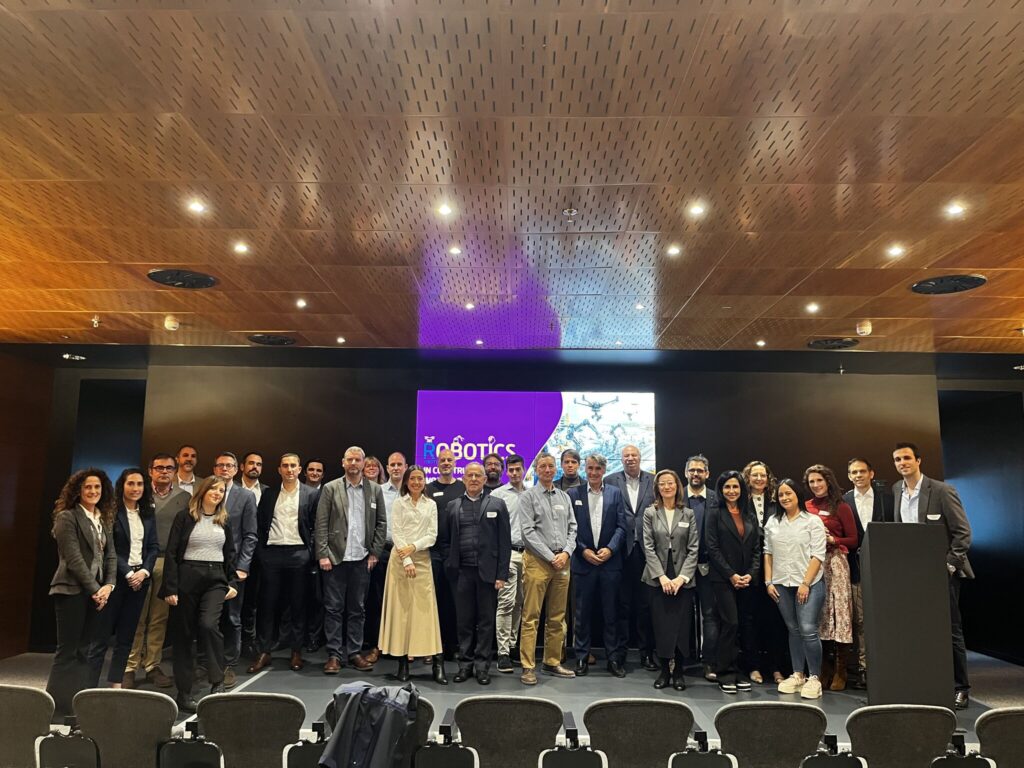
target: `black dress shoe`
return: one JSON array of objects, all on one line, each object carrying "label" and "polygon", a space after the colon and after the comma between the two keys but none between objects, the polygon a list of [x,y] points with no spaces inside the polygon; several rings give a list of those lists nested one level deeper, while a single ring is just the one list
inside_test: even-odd
[{"label": "black dress shoe", "polygon": [[435,682],[441,685],[448,685],[448,681],[444,669],[443,659],[441,655],[435,655],[432,660],[432,675]]},{"label": "black dress shoe", "polygon": [[642,654],[640,663],[643,669],[650,671],[659,671],[659,666],[655,662],[651,654]]},{"label": "black dress shoe", "polygon": [[969,704],[969,695],[967,690],[959,690],[955,692],[954,702],[955,709],[960,710],[968,709]]},{"label": "black dress shoe", "polygon": [[667,670],[663,670],[658,676],[653,684],[654,688],[659,689],[663,689],[668,686],[670,677]]},{"label": "black dress shoe", "polygon": [[626,676],[626,672],[623,666],[616,661],[613,660],[608,662],[607,669],[610,674],[617,678],[623,678]]},{"label": "black dress shoe", "polygon": [[473,676],[473,670],[470,668],[460,668],[453,678],[453,682],[458,683],[462,683],[466,681]]},{"label": "black dress shoe", "polygon": [[686,686],[684,676],[681,670],[679,670],[672,676],[672,686],[675,690],[680,691],[686,690]]},{"label": "black dress shoe", "polygon": [[867,670],[861,669],[855,675],[850,678],[850,687],[856,690],[867,690]]},{"label": "black dress shoe", "polygon": [[477,682],[481,685],[489,685],[491,681],[488,670],[479,670],[475,675]]},{"label": "black dress shoe", "polygon": [[578,676],[587,676],[589,669],[589,665],[586,658],[582,658],[577,661],[575,668],[575,674]]},{"label": "black dress shoe", "polygon": [[226,689],[224,683],[222,682],[212,685],[211,688],[210,693],[213,694],[225,693]]},{"label": "black dress shoe", "polygon": [[185,695],[179,694],[175,699],[178,710],[181,712],[193,714],[197,711],[197,701],[190,695]]}]

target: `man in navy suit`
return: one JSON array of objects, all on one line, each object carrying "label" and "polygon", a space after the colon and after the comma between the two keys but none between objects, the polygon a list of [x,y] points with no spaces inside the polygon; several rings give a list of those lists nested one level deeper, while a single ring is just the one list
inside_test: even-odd
[{"label": "man in navy suit", "polygon": [[620,678],[625,676],[624,665],[615,657],[618,646],[617,620],[617,606],[627,532],[626,510],[622,494],[616,486],[603,483],[608,461],[604,456],[594,453],[587,456],[585,464],[587,484],[570,488],[569,494],[577,524],[577,545],[571,558],[571,572],[575,601],[575,639],[574,646],[577,662],[575,672],[580,677],[589,672],[588,658],[591,644],[591,629],[595,603],[600,598],[603,622],[604,642],[610,673]]},{"label": "man in navy suit", "polygon": [[860,567],[859,549],[863,542],[865,531],[869,522],[882,522],[892,519],[893,499],[884,484],[874,482],[875,474],[872,465],[865,459],[857,457],[848,460],[848,476],[855,488],[844,495],[844,499],[854,512],[858,535],[858,547],[847,555],[851,575],[853,628],[857,649],[857,675],[853,678],[852,687],[856,689],[866,689],[867,670],[864,639],[864,616]]},{"label": "man in navy suit", "polygon": [[720,626],[715,608],[715,599],[711,576],[711,569],[705,535],[705,520],[714,519],[719,504],[716,491],[707,487],[707,481],[710,476],[710,465],[708,459],[701,453],[688,458],[685,466],[687,485],[684,496],[686,504],[694,513],[699,533],[699,548],[696,586],[701,618],[701,653],[705,678],[711,681],[717,681],[716,667]]}]

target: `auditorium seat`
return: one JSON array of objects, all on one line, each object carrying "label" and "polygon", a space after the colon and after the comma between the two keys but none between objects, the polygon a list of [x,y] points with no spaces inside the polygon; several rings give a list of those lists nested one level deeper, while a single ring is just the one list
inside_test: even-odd
[{"label": "auditorium seat", "polygon": [[202,732],[205,738],[219,746],[223,752],[225,768],[249,768],[253,766],[279,766],[286,746],[299,740],[301,727],[305,719],[305,709],[301,700],[288,694],[258,693],[246,693],[210,694],[199,701],[197,714]]},{"label": "auditorium seat", "polygon": [[719,710],[715,718],[715,726],[720,738],[722,750],[736,757],[741,768],[797,768],[804,758],[815,753],[828,725],[825,715],[818,707],[807,704],[771,701],[767,702],[745,702],[726,705]]},{"label": "auditorium seat", "polygon": [[685,750],[694,719],[693,713],[687,705],[677,701],[653,699],[606,699],[589,704],[583,715],[583,725],[589,735],[591,746],[605,753],[611,766],[627,765],[637,768],[664,768],[672,754]]},{"label": "auditorium seat", "polygon": [[411,768],[415,752],[427,743],[430,731],[434,718],[434,709],[430,701],[421,696],[418,700],[416,722],[407,729],[401,743],[402,756],[397,768]]},{"label": "auditorium seat", "polygon": [[73,700],[74,711],[81,733],[96,742],[103,768],[156,768],[158,746],[171,738],[173,726],[178,714],[177,706],[172,698],[162,693],[136,690],[99,688],[83,690]]},{"label": "auditorium seat", "polygon": [[464,699],[455,707],[455,720],[463,745],[476,749],[482,766],[489,768],[536,768],[540,753],[554,745],[557,734],[562,726],[563,714],[559,706],[549,700],[522,696],[477,696]]},{"label": "auditorium seat", "polygon": [[22,768],[35,765],[35,741],[49,732],[55,706],[53,699],[47,692],[34,688],[15,685],[0,685],[0,768]]},{"label": "auditorium seat", "polygon": [[928,768],[933,760],[944,755],[957,725],[957,720],[952,711],[944,707],[917,705],[877,705],[864,707],[855,711],[847,718],[846,729],[850,738],[851,750],[855,755],[865,758],[870,768]]},{"label": "auditorium seat", "polygon": [[995,708],[982,714],[974,727],[980,743],[980,754],[995,761],[999,768],[1024,768],[1024,707]]}]

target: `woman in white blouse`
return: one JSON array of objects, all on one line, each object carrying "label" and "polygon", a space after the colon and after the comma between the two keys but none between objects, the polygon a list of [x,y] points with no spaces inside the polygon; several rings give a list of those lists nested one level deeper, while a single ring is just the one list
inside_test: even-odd
[{"label": "woman in white blouse", "polygon": [[[818,675],[822,660],[822,645],[818,633],[819,619],[826,595],[822,569],[826,551],[826,530],[820,519],[804,509],[805,497],[802,484],[787,478],[778,483],[777,497],[780,508],[765,524],[764,576],[768,595],[777,603],[789,632],[789,644],[794,673],[777,686],[781,693],[800,693],[802,698],[817,699],[823,694]],[[810,676],[804,675],[805,660]]]},{"label": "woman in white blouse", "polygon": [[443,664],[441,636],[429,551],[437,537],[437,507],[433,500],[423,495],[426,480],[423,468],[417,465],[410,465],[403,478],[400,497],[392,506],[392,534],[394,545],[387,569],[378,647],[382,653],[399,657],[397,679],[402,682],[409,681],[409,658],[432,657],[434,681],[447,685]]}]

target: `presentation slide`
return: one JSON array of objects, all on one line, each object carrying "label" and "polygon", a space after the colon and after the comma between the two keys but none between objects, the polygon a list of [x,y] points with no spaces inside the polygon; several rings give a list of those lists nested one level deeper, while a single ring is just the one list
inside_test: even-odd
[{"label": "presentation slide", "polygon": [[429,480],[437,477],[436,461],[439,451],[451,449],[456,457],[456,477],[461,476],[466,463],[482,460],[488,453],[495,452],[503,458],[512,453],[523,456],[528,468],[528,479],[533,477],[532,462],[539,453],[546,451],[558,458],[564,449],[575,448],[585,458],[588,453],[600,453],[608,459],[608,474],[621,469],[621,450],[625,445],[634,444],[640,449],[643,469],[653,471],[656,466],[655,443],[655,399],[653,393],[613,392],[422,391],[418,391],[416,447],[416,462],[426,468]]}]

